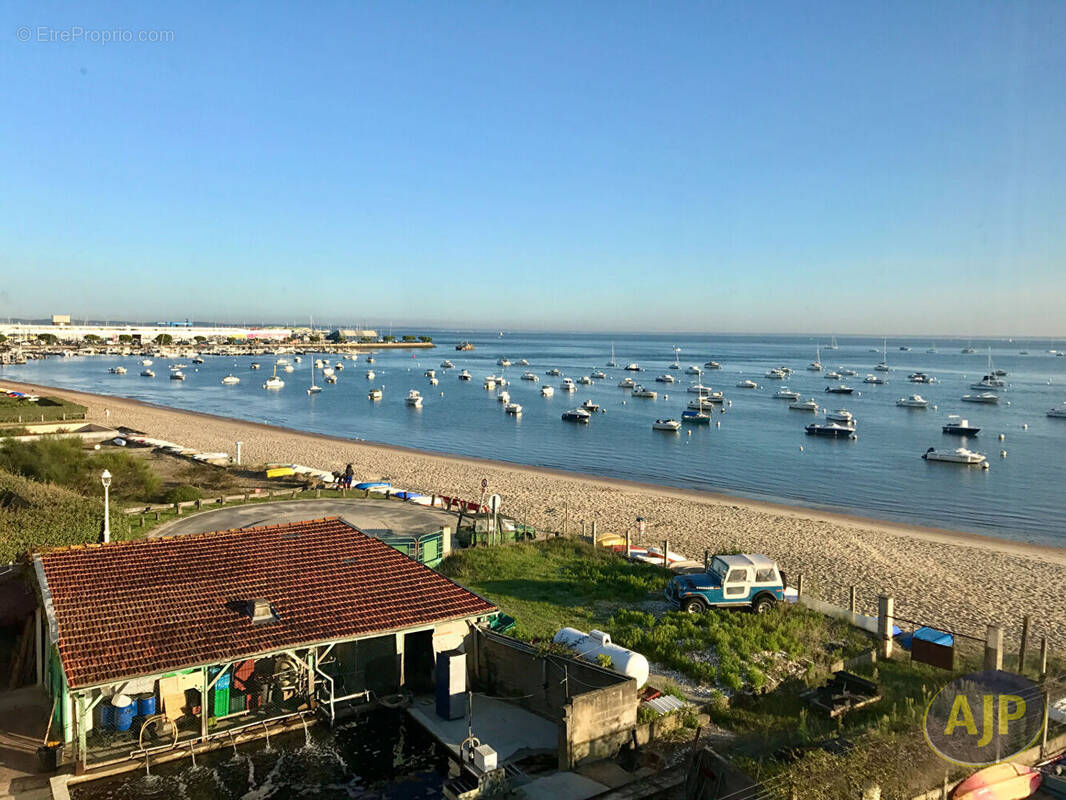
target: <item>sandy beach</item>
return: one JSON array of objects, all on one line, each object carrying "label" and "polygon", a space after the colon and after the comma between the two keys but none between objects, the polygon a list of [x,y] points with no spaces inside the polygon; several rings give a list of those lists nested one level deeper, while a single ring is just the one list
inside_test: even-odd
[{"label": "sandy beach", "polygon": [[648,524],[642,545],[659,544],[669,538],[670,549],[701,560],[705,549],[738,548],[775,557],[789,577],[804,574],[805,590],[846,607],[850,585],[858,585],[859,611],[874,613],[880,590],[894,595],[898,616],[983,638],[987,624],[1000,624],[1010,641],[1020,635],[1022,616],[1029,613],[1035,642],[1045,635],[1054,647],[1066,646],[1066,608],[1061,600],[1066,550],[963,533],[899,524],[721,496],[476,459],[447,456],[305,433],[211,415],[172,410],[124,399],[19,383],[17,387],[62,396],[87,406],[90,421],[124,426],[202,450],[233,452],[233,441],[242,440],[244,463],[293,462],[332,470],[352,461],[358,479],[389,478],[395,486],[476,499],[483,478],[503,499],[505,510],[539,527],[576,532],[596,519],[599,533],[635,532],[635,518],[642,515]]}]

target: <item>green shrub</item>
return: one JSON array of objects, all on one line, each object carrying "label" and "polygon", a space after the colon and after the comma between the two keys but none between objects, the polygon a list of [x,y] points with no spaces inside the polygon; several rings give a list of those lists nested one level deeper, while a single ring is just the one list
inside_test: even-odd
[{"label": "green shrub", "polygon": [[[103,519],[103,505],[100,499],[85,497],[62,487],[35,482],[6,472],[0,472],[0,563],[12,562],[29,551],[58,546],[93,543],[101,538]],[[110,523],[112,538],[118,540],[131,538],[128,519],[112,507]]]},{"label": "green shrub", "polygon": [[605,653],[601,653],[596,656],[596,663],[601,667],[607,669],[612,669],[614,665],[611,656]]},{"label": "green shrub", "polygon": [[167,503],[179,503],[202,499],[202,492],[198,487],[185,484],[174,487],[168,491],[165,498]]},{"label": "green shrub", "polygon": [[86,450],[81,438],[50,435],[24,442],[5,439],[0,447],[0,469],[43,483],[51,483],[70,488],[83,494],[103,497],[103,490],[100,475],[106,468],[112,475],[111,494],[113,498],[149,500],[157,496],[162,483],[145,462],[126,452],[106,452],[96,453]]}]

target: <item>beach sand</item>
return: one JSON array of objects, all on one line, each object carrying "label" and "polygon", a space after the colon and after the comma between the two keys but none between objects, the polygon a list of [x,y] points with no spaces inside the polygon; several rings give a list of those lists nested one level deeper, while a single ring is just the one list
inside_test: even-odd
[{"label": "beach sand", "polygon": [[[1019,638],[1023,614],[1031,617],[1032,660],[1042,635],[1055,647],[1066,647],[1066,609],[1062,596],[1066,549],[1024,544],[972,534],[869,520],[863,518],[689,491],[470,458],[455,457],[305,433],[205,414],[178,411],[124,399],[24,384],[29,390],[63,396],[87,406],[90,421],[125,426],[200,450],[233,452],[235,440],[242,440],[243,463],[291,462],[333,470],[353,462],[358,480],[387,478],[398,487],[477,500],[482,479],[488,480],[489,492],[501,494],[505,511],[540,528],[579,533],[595,520],[600,534],[634,532],[633,544],[659,545],[668,538],[671,549],[701,561],[705,549],[736,548],[776,558],[794,586],[796,576],[803,574],[805,591],[847,607],[850,586],[857,585],[859,612],[876,613],[877,596],[882,590],[895,597],[897,616],[983,639],[988,623],[1002,626],[1009,642]],[[635,538],[636,516],[646,518],[646,533],[639,543]]]}]

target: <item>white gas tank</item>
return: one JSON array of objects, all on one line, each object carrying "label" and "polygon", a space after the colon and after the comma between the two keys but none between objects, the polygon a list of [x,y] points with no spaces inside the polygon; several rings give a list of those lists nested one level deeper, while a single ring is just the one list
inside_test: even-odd
[{"label": "white gas tank", "polygon": [[593,629],[589,634],[567,626],[560,630],[553,638],[553,642],[573,650],[578,657],[595,664],[598,655],[605,655],[611,658],[611,670],[636,679],[638,689],[644,686],[649,676],[650,668],[646,657],[639,653],[612,643],[609,633]]}]

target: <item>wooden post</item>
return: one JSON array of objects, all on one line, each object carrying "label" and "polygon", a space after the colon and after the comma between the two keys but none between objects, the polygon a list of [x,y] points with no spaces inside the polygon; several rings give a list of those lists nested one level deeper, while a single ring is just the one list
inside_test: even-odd
[{"label": "wooden post", "polygon": [[249,493],[245,492],[243,496],[243,503],[248,503],[249,501]]},{"label": "wooden post", "polygon": [[568,503],[564,503],[564,526],[563,535],[568,537]]},{"label": "wooden post", "polygon": [[176,502],[174,505],[175,508],[176,516],[181,516],[182,514],[182,506],[180,502]]},{"label": "wooden post", "polygon": [[893,647],[894,607],[894,598],[882,593],[878,599],[878,620],[879,656],[883,658],[891,658]]},{"label": "wooden post", "polygon": [[594,548],[598,546],[597,522],[594,519],[591,524],[591,535]]},{"label": "wooden post", "polygon": [[139,527],[143,528],[144,526],[145,520],[145,516],[143,513],[139,515]]},{"label": "wooden post", "polygon": [[1041,639],[1040,652],[1040,665],[1039,672],[1041,681],[1045,680],[1047,675],[1047,666],[1048,646],[1047,637],[1043,636]]},{"label": "wooden post", "polygon": [[1021,637],[1018,660],[1018,666],[1017,670],[1019,675],[1024,675],[1026,654],[1029,633],[1030,621],[1029,614],[1023,616]]},{"label": "wooden post", "polygon": [[1042,730],[1040,751],[1041,757],[1046,757],[1047,753],[1047,745],[1049,718],[1047,711],[1051,708],[1050,699],[1050,690],[1045,687],[1044,696],[1045,711]]},{"label": "wooden post", "polygon": [[669,539],[663,541],[663,564],[664,568],[669,568],[668,559],[669,543]]},{"label": "wooden post", "polygon": [[628,559],[630,552],[631,547],[630,534],[630,530],[627,526],[625,534],[625,554]]},{"label": "wooden post", "polygon": [[155,521],[157,521],[157,523],[160,519],[160,513],[158,510],[154,512],[155,516]]},{"label": "wooden post", "polygon": [[316,488],[315,493],[315,495],[316,499],[321,497],[321,488]]},{"label": "wooden post", "polygon": [[797,577],[797,598],[803,597],[804,593],[804,584],[803,575],[801,572]]},{"label": "wooden post", "polygon": [[[581,521],[581,536],[584,540],[586,537],[585,521],[583,518]],[[595,546],[595,540],[593,537],[593,546]]]},{"label": "wooden post", "polygon": [[203,502],[201,498],[197,498],[195,502],[196,504],[197,511],[201,511],[202,510]]},{"label": "wooden post", "polygon": [[704,569],[705,571],[709,570],[710,554],[709,549],[705,549],[704,554]]},{"label": "wooden post", "polygon": [[857,611],[857,588],[854,584],[850,588],[849,606],[849,610],[851,614],[855,614]]},{"label": "wooden post", "polygon": [[1003,632],[1000,627],[988,624],[986,632],[986,641],[984,653],[984,670],[1001,670],[1003,666]]}]

